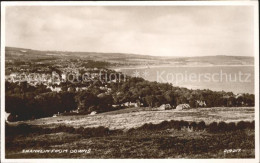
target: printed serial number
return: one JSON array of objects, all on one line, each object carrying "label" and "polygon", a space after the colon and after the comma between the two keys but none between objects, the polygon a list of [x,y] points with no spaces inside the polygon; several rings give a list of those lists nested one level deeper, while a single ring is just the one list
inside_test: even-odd
[{"label": "printed serial number", "polygon": [[225,148],[224,153],[232,153],[241,152],[243,150],[239,149],[226,149]]}]

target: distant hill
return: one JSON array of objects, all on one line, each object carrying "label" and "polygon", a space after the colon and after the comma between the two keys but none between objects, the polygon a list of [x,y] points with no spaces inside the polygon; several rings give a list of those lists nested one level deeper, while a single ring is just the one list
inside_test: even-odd
[{"label": "distant hill", "polygon": [[28,60],[39,59],[43,58],[46,59],[50,58],[51,59],[55,58],[59,59],[60,58],[82,59],[86,59],[98,61],[105,61],[113,63],[118,63],[127,65],[142,65],[146,64],[155,65],[173,65],[177,66],[179,65],[183,66],[210,65],[254,65],[254,57],[244,56],[229,56],[223,55],[213,56],[191,57],[164,57],[144,55],[133,54],[121,53],[111,53],[89,52],[81,52],[59,51],[43,51],[28,49],[12,47],[6,47],[5,52],[6,60]]}]

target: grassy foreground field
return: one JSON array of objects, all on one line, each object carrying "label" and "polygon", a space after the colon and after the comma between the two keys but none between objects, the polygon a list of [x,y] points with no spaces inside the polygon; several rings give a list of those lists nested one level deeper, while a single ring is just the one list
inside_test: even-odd
[{"label": "grassy foreground field", "polygon": [[[53,127],[61,125],[76,127],[97,127],[102,126],[107,127],[110,129],[121,129],[128,130],[128,129],[142,126],[145,123],[152,123],[157,124],[163,121],[168,120],[177,120],[194,121],[196,122],[203,121],[207,124],[214,122],[218,122],[222,121],[227,122],[250,121],[254,121],[254,107],[219,107],[217,108],[203,108],[193,109],[178,111],[172,110],[158,111],[154,111],[150,108],[130,108],[114,111],[99,114],[95,115],[86,115],[66,116],[62,116],[46,118],[39,119],[31,121],[26,121],[22,122],[31,125],[39,125],[43,127]],[[16,124],[22,123],[21,122],[11,123]]]},{"label": "grassy foreground field", "polygon": [[[105,113],[92,116],[75,116],[48,118],[17,123],[11,123],[6,126],[6,158],[255,158],[255,146],[254,123],[245,121],[253,121],[254,108],[218,108],[215,110],[211,109],[191,110],[177,112],[175,111],[149,111],[148,108],[133,108],[129,109]],[[148,120],[140,120],[144,115]],[[187,121],[177,121],[181,118]],[[207,123],[200,123],[201,119]],[[126,121],[120,120],[123,116]],[[70,118],[74,119],[70,124]],[[215,119],[210,119],[209,117],[215,117]],[[133,120],[138,120],[135,124]],[[221,123],[212,123],[213,121]],[[98,126],[98,128],[89,128]],[[225,123],[219,121],[227,121]],[[232,122],[243,121],[236,123]],[[99,126],[106,126],[107,128]]]}]

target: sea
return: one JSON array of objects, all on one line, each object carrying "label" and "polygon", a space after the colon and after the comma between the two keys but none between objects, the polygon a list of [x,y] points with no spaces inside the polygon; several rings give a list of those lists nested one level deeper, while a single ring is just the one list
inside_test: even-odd
[{"label": "sea", "polygon": [[172,83],[173,86],[185,87],[191,89],[209,89],[215,91],[221,91],[232,92],[236,94],[243,93],[248,93],[253,94],[255,93],[254,88],[254,66],[196,66],[190,67],[192,66],[187,67],[183,66],[172,66],[164,67],[160,66],[156,67],[150,67],[146,66],[148,67],[122,68],[119,70],[127,75],[134,77],[141,77],[149,81],[154,81],[162,83]]}]

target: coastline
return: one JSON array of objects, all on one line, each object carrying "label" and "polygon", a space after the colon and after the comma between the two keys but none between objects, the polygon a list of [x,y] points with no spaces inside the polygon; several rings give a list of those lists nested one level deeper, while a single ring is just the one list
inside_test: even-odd
[{"label": "coastline", "polygon": [[140,69],[158,68],[162,68],[177,67],[253,67],[256,65],[158,65],[144,66],[140,65],[140,66],[123,67],[113,67],[109,68],[112,69],[118,72],[122,70]]}]

